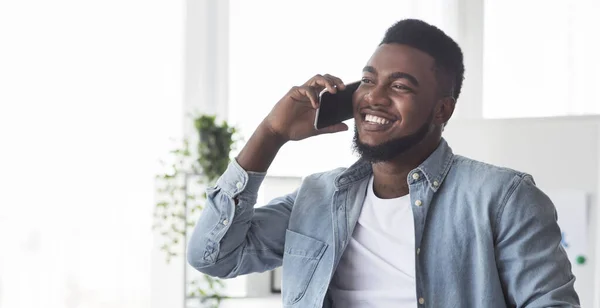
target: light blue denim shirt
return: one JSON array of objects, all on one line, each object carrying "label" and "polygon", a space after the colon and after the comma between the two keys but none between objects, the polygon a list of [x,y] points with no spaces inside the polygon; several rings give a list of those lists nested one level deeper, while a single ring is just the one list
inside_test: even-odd
[{"label": "light blue denim shirt", "polygon": [[[579,307],[579,299],[573,287],[575,281],[567,255],[560,244],[561,236],[553,203],[535,184],[530,175],[505,168],[500,168],[453,154],[446,141],[442,140],[432,155],[408,174],[410,197],[413,207],[415,234],[416,295],[420,307]],[[327,292],[330,282],[359,217],[372,171],[370,163],[360,160],[349,168],[342,168],[306,177],[296,191],[271,201],[265,206],[255,208],[257,193],[265,174],[246,172],[234,160],[213,187],[207,190],[207,203],[189,242],[188,262],[199,271],[213,276],[229,278],[254,272],[262,272],[283,266],[282,297],[284,307],[333,307]]]}]

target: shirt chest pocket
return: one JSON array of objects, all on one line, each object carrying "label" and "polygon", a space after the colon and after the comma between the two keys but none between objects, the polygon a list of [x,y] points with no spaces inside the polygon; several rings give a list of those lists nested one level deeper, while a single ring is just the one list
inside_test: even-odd
[{"label": "shirt chest pocket", "polygon": [[293,305],[302,299],[315,272],[316,268],[326,249],[327,244],[323,242],[290,230],[286,230],[285,245],[282,268],[283,273],[282,290],[282,296],[285,305]]}]

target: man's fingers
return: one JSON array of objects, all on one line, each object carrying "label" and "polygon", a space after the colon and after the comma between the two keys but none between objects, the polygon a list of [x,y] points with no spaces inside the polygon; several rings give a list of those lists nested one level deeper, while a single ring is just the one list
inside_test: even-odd
[{"label": "man's fingers", "polygon": [[318,74],[309,80],[305,85],[307,85],[315,88],[317,92],[321,92],[322,90],[327,89],[328,92],[332,93],[336,93],[337,91],[336,87],[338,86],[335,79],[336,77],[329,75],[325,75],[325,76]]},{"label": "man's fingers", "polygon": [[331,82],[337,87],[337,89],[343,90],[345,89],[345,85],[341,79],[337,77],[333,76],[329,74],[325,74],[324,77],[328,79]]},{"label": "man's fingers", "polygon": [[336,93],[338,89],[345,90],[345,86],[341,79],[334,76],[328,74],[322,75],[317,74],[303,85],[304,86],[299,87],[295,87],[294,90],[301,95],[307,97],[311,102],[311,104],[316,110],[319,106],[319,94],[325,89],[331,93]]},{"label": "man's fingers", "polygon": [[322,76],[323,77],[314,80],[315,87],[318,91],[319,92],[323,90],[323,89],[327,89],[328,92],[332,93],[336,93],[337,89],[336,88],[335,83],[326,78]]},{"label": "man's fingers", "polygon": [[313,108],[316,109],[319,107],[319,100],[318,95],[316,91],[313,87],[305,86],[301,86],[303,87],[295,87],[296,91],[309,99]]}]

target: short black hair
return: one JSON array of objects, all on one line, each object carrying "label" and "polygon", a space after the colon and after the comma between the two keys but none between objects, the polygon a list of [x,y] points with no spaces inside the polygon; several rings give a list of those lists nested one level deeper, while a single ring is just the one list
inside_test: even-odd
[{"label": "short black hair", "polygon": [[417,49],[433,57],[435,61],[436,69],[444,73],[448,77],[450,82],[448,92],[455,100],[459,97],[464,77],[464,72],[463,55],[461,49],[455,41],[438,28],[421,20],[413,19],[405,19],[397,22],[388,29],[380,45],[393,43],[406,45]]}]

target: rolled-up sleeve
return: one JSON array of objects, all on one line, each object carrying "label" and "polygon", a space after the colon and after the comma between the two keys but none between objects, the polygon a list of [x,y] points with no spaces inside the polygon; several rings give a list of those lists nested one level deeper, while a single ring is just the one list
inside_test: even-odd
[{"label": "rolled-up sleeve", "polygon": [[228,278],[253,272],[261,272],[272,269],[281,265],[285,233],[288,223],[296,192],[274,199],[265,206],[255,209],[259,188],[265,177],[266,173],[246,172],[234,159],[224,173],[217,181],[215,186],[207,189],[207,200],[203,211],[198,221],[188,244],[187,262],[199,271],[212,276]]},{"label": "rolled-up sleeve", "polygon": [[551,200],[536,186],[530,175],[515,177],[513,189],[498,212],[496,219],[497,224],[496,237],[496,255],[499,272],[508,304],[512,307],[580,307],[578,296],[574,289],[575,278],[571,270],[571,265],[565,251],[561,245],[561,232],[557,222],[557,216],[555,207]]}]

